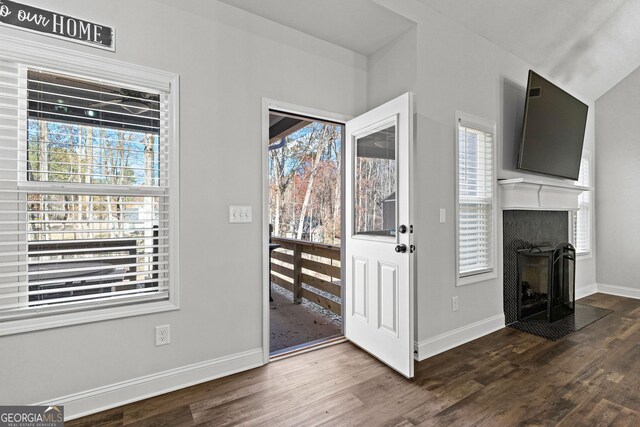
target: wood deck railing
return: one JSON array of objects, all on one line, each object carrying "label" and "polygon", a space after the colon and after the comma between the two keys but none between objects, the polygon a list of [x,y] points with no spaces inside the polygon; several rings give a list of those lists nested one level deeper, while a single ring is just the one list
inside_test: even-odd
[{"label": "wood deck railing", "polygon": [[[30,257],[37,257],[39,252],[45,251],[49,252],[48,256],[76,256],[86,254],[88,249],[101,249],[92,252],[93,255],[103,256],[128,255],[125,257],[114,259],[110,258],[106,258],[104,262],[115,265],[136,263],[137,253],[137,243],[136,239],[124,240],[118,240],[113,241],[107,240],[93,242],[89,242],[75,240],[43,241],[33,241],[29,243],[28,249]],[[127,271],[132,272],[136,272],[136,266],[130,266]],[[83,260],[80,256],[76,263],[94,262]],[[38,265],[38,261],[30,261],[30,265]]]},{"label": "wood deck railing", "polygon": [[[271,242],[282,246],[271,252],[271,282],[292,292],[294,302],[300,302],[304,298],[341,316],[340,246],[330,245],[285,238],[272,237]],[[336,297],[336,300],[326,297],[318,290]]]}]

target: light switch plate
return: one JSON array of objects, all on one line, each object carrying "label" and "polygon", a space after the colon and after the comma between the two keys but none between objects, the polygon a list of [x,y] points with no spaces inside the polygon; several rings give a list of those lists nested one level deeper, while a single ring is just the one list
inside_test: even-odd
[{"label": "light switch plate", "polygon": [[229,223],[252,223],[252,211],[251,206],[229,206]]},{"label": "light switch plate", "polygon": [[439,213],[440,215],[439,219],[440,223],[445,223],[446,221],[446,209],[442,208],[441,208]]}]

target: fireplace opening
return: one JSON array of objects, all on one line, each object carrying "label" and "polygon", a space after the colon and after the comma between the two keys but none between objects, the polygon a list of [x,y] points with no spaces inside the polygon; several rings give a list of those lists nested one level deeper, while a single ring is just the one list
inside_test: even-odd
[{"label": "fireplace opening", "polygon": [[541,321],[554,322],[574,313],[575,307],[575,248],[567,242],[556,246],[534,247],[517,251],[518,285],[518,321]]}]

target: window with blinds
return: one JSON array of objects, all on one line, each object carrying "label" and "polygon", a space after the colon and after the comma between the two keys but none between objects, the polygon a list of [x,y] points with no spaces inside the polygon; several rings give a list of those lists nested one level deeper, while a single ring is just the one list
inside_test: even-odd
[{"label": "window with blinds", "polygon": [[[574,245],[576,250],[576,254],[586,254],[590,253],[591,233],[591,191],[583,191],[578,198],[578,211],[573,211],[573,236]],[[590,160],[586,157],[581,160],[579,176],[577,185],[586,187],[590,187]]]},{"label": "window with blinds", "polygon": [[458,278],[492,272],[494,268],[494,160],[494,149],[493,132],[459,119],[457,131],[457,259]]},{"label": "window with blinds", "polygon": [[169,197],[168,94],[162,91],[145,89],[29,67],[16,63],[0,62],[0,235],[0,320],[13,319],[51,312],[68,311],[169,299]]}]

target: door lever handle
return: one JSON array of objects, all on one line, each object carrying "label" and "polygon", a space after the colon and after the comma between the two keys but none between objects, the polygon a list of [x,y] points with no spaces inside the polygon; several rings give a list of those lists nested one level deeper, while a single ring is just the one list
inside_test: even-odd
[{"label": "door lever handle", "polygon": [[404,244],[398,244],[400,245],[396,245],[395,250],[398,253],[405,253],[407,250],[407,246]]}]

